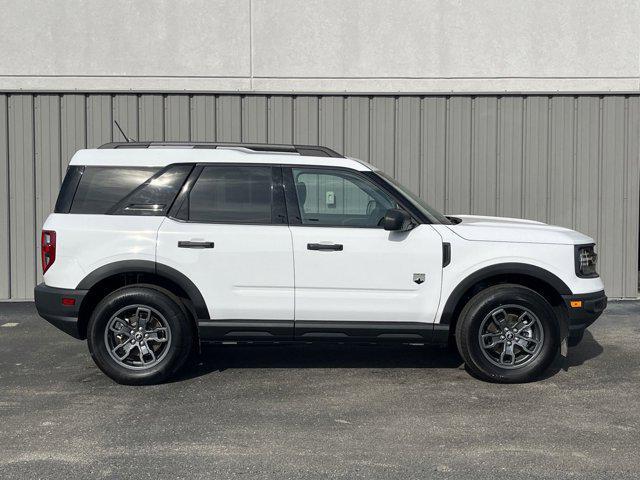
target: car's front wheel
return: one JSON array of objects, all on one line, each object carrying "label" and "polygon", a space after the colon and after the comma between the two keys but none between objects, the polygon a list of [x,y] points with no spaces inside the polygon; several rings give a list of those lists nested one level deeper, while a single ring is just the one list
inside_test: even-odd
[{"label": "car's front wheel", "polygon": [[476,294],[462,310],[456,326],[456,340],[459,351],[467,366],[477,377],[494,382],[511,383],[532,381],[549,367],[559,352],[560,342],[560,330],[556,316],[552,307],[546,299],[531,289],[518,285],[509,284],[490,287]]},{"label": "car's front wheel", "polygon": [[161,382],[172,376],[183,365],[189,354],[193,340],[193,334],[184,309],[170,296],[153,288],[133,286],[117,290],[105,297],[96,307],[89,322],[87,336],[88,345],[92,357],[99,368],[116,382],[124,384],[148,384]]}]

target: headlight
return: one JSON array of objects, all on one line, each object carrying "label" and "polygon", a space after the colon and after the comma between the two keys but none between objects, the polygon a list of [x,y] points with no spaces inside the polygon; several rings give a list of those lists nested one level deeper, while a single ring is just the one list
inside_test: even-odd
[{"label": "headlight", "polygon": [[594,250],[595,245],[575,245],[575,269],[577,277],[590,278],[599,277],[596,271],[597,255]]}]

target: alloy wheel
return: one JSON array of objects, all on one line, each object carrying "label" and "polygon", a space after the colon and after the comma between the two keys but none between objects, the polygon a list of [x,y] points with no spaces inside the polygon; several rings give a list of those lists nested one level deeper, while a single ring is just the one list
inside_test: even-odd
[{"label": "alloy wheel", "polygon": [[519,305],[512,304],[496,307],[483,320],[480,327],[478,339],[484,356],[494,365],[501,368],[512,369],[519,368],[530,363],[540,354],[544,341],[544,331],[541,323],[537,316],[529,309]]},{"label": "alloy wheel", "polygon": [[131,305],[121,309],[112,315],[106,326],[104,337],[105,344],[110,356],[117,364],[126,368],[138,370],[150,368],[162,361],[169,351],[171,344],[171,333],[168,323],[162,314],[156,310],[146,305]]}]

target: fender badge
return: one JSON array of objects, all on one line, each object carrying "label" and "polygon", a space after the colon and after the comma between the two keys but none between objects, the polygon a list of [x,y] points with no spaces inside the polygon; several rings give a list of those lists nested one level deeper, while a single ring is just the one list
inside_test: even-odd
[{"label": "fender badge", "polygon": [[413,276],[413,281],[417,284],[419,285],[425,282],[425,274],[423,273],[414,273]]}]

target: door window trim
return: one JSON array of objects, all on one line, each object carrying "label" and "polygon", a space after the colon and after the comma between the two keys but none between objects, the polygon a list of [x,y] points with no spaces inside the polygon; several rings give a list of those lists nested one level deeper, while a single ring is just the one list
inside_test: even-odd
[{"label": "door window trim", "polygon": [[342,171],[358,177],[363,181],[371,185],[372,187],[380,189],[411,216],[413,222],[417,224],[427,223],[420,215],[416,215],[415,209],[403,198],[395,191],[390,188],[386,182],[381,181],[377,181],[371,175],[366,174],[370,172],[363,172],[346,167],[315,165],[294,165],[288,164],[282,166],[284,182],[284,188],[289,225],[293,226],[323,228],[347,228],[370,229],[382,229],[382,226],[342,225],[320,225],[306,224],[302,223],[302,218],[293,176],[293,169],[325,170],[330,171]]},{"label": "door window trim", "polygon": [[[287,226],[287,208],[282,177],[282,169],[280,165],[264,163],[215,162],[217,163],[197,163],[191,172],[184,185],[174,202],[167,216],[173,220],[184,223],[205,224],[250,225],[260,226],[271,225],[279,226],[283,225]],[[272,190],[271,222],[220,221],[210,221],[190,220],[186,214],[186,217],[181,209],[183,204],[187,199],[197,180],[206,167],[271,167]]]}]

